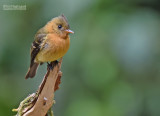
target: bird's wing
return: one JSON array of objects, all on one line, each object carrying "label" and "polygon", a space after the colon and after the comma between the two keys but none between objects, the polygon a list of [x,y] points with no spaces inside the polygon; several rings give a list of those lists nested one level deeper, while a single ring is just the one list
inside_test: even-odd
[{"label": "bird's wing", "polygon": [[33,43],[32,44],[30,53],[31,55],[31,61],[30,68],[34,63],[34,61],[37,54],[38,54],[42,47],[42,45],[44,42],[46,35],[47,34],[45,34],[39,33],[41,34],[37,34],[35,37],[35,39]]}]

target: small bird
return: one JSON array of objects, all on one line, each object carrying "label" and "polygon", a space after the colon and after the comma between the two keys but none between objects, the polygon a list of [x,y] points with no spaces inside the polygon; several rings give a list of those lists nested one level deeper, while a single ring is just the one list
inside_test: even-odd
[{"label": "small bird", "polygon": [[25,77],[25,79],[32,78],[35,76],[39,64],[43,64],[45,62],[49,62],[56,61],[60,58],[63,57],[68,50],[70,45],[70,40],[69,33],[74,33],[74,32],[70,30],[70,27],[66,18],[64,15],[60,15],[60,16],[54,18],[50,21],[36,33],[34,41],[32,44],[30,52],[31,58],[30,63],[30,67]]}]

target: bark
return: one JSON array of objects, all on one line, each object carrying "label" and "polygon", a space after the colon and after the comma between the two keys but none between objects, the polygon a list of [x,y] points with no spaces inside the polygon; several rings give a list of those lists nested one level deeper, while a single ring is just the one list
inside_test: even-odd
[{"label": "bark", "polygon": [[47,114],[47,113],[54,103],[54,93],[59,87],[60,81],[62,74],[62,72],[60,70],[62,61],[62,57],[57,65],[55,62],[52,63],[53,69],[49,69],[48,67],[47,71],[46,75],[45,75],[43,80],[39,87],[39,88],[36,93],[34,93],[29,96],[23,100],[20,104],[19,108],[17,109],[13,109],[13,111],[18,111],[17,116],[46,116]]}]

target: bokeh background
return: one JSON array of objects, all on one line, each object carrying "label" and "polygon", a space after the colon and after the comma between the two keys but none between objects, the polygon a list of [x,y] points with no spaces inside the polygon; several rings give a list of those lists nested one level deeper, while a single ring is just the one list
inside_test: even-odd
[{"label": "bokeh background", "polygon": [[[71,28],[76,33],[71,36],[71,45],[69,51],[64,57],[62,67],[63,76],[60,88],[56,93],[56,105],[53,107],[55,116],[160,116],[160,2],[157,0],[77,0],[37,0],[33,1],[23,0],[1,0],[0,3],[0,116],[10,116],[15,114],[11,110],[18,107],[19,103],[28,95],[36,91],[43,78],[46,71],[46,64],[40,67],[35,78],[26,80],[24,78],[29,66],[30,57],[29,55],[31,43],[33,42],[34,36],[38,29],[42,27],[50,20],[58,15],[63,14],[67,17]],[[9,11],[3,9],[3,5],[26,5],[26,10],[13,10]]]}]

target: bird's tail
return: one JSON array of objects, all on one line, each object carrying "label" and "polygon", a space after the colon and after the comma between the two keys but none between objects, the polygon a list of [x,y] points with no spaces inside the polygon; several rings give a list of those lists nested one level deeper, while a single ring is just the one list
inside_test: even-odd
[{"label": "bird's tail", "polygon": [[31,66],[30,67],[25,77],[25,79],[28,79],[29,77],[32,78],[35,76],[37,69],[39,65],[39,63],[35,63]]}]

